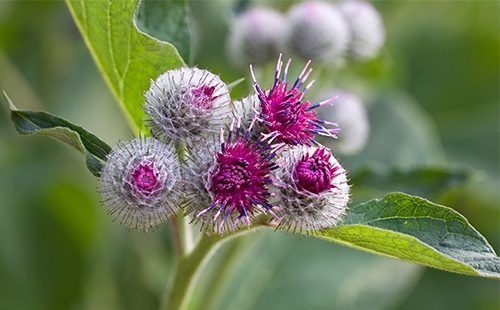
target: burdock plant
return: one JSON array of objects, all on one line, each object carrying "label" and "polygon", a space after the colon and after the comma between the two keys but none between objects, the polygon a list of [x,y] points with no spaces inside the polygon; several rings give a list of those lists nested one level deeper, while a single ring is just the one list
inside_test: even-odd
[{"label": "burdock plant", "polygon": [[[145,2],[149,9],[136,15],[137,0],[117,1],[107,7],[108,15],[99,11],[100,2],[68,0],[67,4],[98,66],[123,110],[137,138],[120,143],[113,148],[81,127],[48,113],[18,110],[4,92],[14,125],[21,134],[49,136],[70,144],[84,154],[89,171],[97,177],[103,205],[113,217],[127,228],[150,232],[163,223],[172,227],[177,263],[163,307],[172,310],[186,307],[199,272],[222,241],[262,228],[301,234],[448,271],[469,275],[494,278],[500,278],[500,260],[485,239],[458,212],[418,197],[398,192],[351,206],[351,186],[357,186],[367,179],[366,174],[348,176],[347,171],[335,156],[335,140],[342,132],[335,119],[326,121],[317,116],[317,108],[324,106],[335,109],[336,96],[319,102],[308,101],[306,93],[314,83],[308,80],[313,75],[309,60],[296,78],[290,79],[291,59],[284,63],[280,54],[273,76],[261,75],[259,79],[271,81],[270,85],[259,81],[251,66],[247,77],[251,76],[252,87],[245,98],[237,100],[230,99],[230,90],[235,84],[227,84],[216,74],[206,70],[185,66],[191,52],[185,43],[190,41],[187,26],[167,31],[161,36],[171,38],[172,44],[152,37],[143,28],[150,14],[176,14],[184,21],[189,15],[183,3],[177,2],[156,8],[157,2]],[[326,20],[331,9],[321,3],[314,2],[292,9],[292,26],[298,28],[287,35],[299,35],[293,42],[305,43],[313,31],[321,34],[320,26],[308,24],[309,13]],[[316,41],[309,46],[298,50],[304,56],[333,57],[347,47],[348,34],[343,40],[326,44]],[[334,148],[329,149],[319,143],[317,137],[329,138]],[[202,230],[195,246],[189,231],[195,228]]]}]

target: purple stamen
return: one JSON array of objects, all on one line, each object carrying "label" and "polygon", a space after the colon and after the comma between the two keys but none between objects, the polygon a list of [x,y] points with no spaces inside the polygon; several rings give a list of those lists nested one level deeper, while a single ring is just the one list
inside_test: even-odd
[{"label": "purple stamen", "polygon": [[[254,87],[260,102],[260,111],[258,118],[261,122],[263,126],[263,139],[269,143],[282,143],[294,145],[300,144],[305,145],[311,145],[314,136],[318,127],[316,124],[318,120],[316,114],[312,110],[325,104],[331,103],[334,99],[326,100],[312,105],[309,101],[302,101],[306,93],[314,83],[314,80],[310,82],[301,90],[302,87],[313,71],[309,66],[311,61],[307,62],[291,89],[285,79],[291,62],[290,58],[285,67],[281,81],[280,76],[283,65],[281,54],[277,63],[274,83],[271,89],[267,91],[263,91],[258,85],[252,65],[250,68]],[[325,127],[321,127],[321,131],[327,131]]]}]

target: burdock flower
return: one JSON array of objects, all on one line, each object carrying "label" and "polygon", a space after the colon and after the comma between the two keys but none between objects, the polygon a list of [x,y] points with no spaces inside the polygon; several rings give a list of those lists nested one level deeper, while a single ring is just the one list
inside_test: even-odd
[{"label": "burdock flower", "polygon": [[246,67],[249,63],[260,64],[264,64],[277,56],[279,50],[282,44],[282,39],[286,25],[284,17],[278,12],[272,9],[263,7],[259,7],[248,10],[234,18],[229,36],[227,42],[227,50],[231,61],[236,65],[242,67]]},{"label": "burdock flower", "polygon": [[336,8],[333,4],[317,1],[309,1],[294,5],[289,11],[287,20],[286,45],[292,52],[305,59],[310,59],[328,62],[333,62],[342,56],[346,50],[349,40],[350,34],[347,26],[343,18]]},{"label": "burdock flower", "polygon": [[225,83],[217,76],[208,71],[195,68],[182,68],[168,71],[152,82],[149,89],[145,94],[145,110],[149,118],[147,122],[154,136],[166,142],[169,138],[176,140],[198,140],[202,134],[215,133],[224,125],[230,122],[230,102],[229,91]]},{"label": "burdock flower", "polygon": [[348,91],[342,90],[330,90],[325,93],[324,98],[333,96],[337,96],[338,98],[334,106],[324,106],[318,110],[318,115],[327,120],[331,121],[335,120],[343,130],[335,142],[335,149],[342,153],[351,155],[357,153],[363,149],[367,143],[370,129],[369,121],[366,108],[361,99],[356,95]]},{"label": "burdock flower", "polygon": [[117,145],[109,155],[100,177],[100,190],[103,204],[107,207],[109,214],[116,218],[123,225],[142,231],[149,231],[164,221],[178,210],[178,199],[180,195],[179,185],[181,180],[180,173],[180,165],[173,147],[151,138],[146,139],[136,139],[124,144]]},{"label": "burdock flower", "polygon": [[250,68],[253,80],[253,84],[260,102],[260,112],[259,119],[264,129],[264,139],[278,144],[303,145],[310,145],[316,142],[312,139],[317,135],[336,138],[339,129],[336,123],[326,121],[318,119],[314,109],[334,102],[335,98],[328,99],[314,104],[304,99],[305,94],[309,88],[313,85],[314,80],[310,82],[304,87],[305,83],[313,69],[308,69],[310,62],[309,60],[298,77],[291,87],[286,80],[287,74],[291,59],[289,59],[281,76],[281,72],[283,63],[281,54],[276,67],[275,79],[272,88],[268,90],[262,90],[256,79],[252,66]]},{"label": "burdock flower", "polygon": [[381,16],[377,10],[369,3],[365,1],[349,0],[339,4],[339,9],[348,25],[349,30],[351,37],[348,48],[348,55],[355,59],[363,60],[370,59],[376,56],[380,49],[383,45],[385,40],[385,32]]},{"label": "burdock flower", "polygon": [[280,218],[279,227],[287,230],[314,231],[336,225],[346,211],[349,198],[349,187],[347,180],[346,172],[328,150],[324,148],[298,146],[283,154],[279,161],[280,169],[275,172],[275,190],[273,203],[276,207],[276,215]]},{"label": "burdock flower", "polygon": [[243,132],[239,125],[234,129],[232,125],[226,138],[221,130],[220,143],[209,141],[205,145],[199,144],[192,147],[186,167],[186,180],[192,183],[188,190],[186,211],[193,216],[194,221],[202,224],[202,229],[209,233],[217,232],[221,234],[227,231],[235,230],[241,224],[250,225],[252,217],[259,213],[265,213],[270,212],[271,206],[268,202],[269,195],[268,186],[271,182],[270,173],[275,167],[272,161],[274,154],[267,144],[255,143],[250,140],[251,133],[249,129]]}]

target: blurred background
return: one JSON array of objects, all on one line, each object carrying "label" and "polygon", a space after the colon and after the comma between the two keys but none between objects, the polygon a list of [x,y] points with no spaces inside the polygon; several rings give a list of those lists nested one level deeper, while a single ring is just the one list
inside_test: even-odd
[{"label": "blurred background", "polygon": [[[370,136],[364,149],[356,155],[338,155],[352,175],[367,165],[403,168],[427,166],[465,169],[470,175],[467,182],[438,191],[426,192],[425,197],[458,210],[488,239],[496,251],[500,251],[499,228],[499,134],[500,3],[496,1],[382,1],[373,3],[382,16],[386,31],[386,42],[377,57],[367,61],[326,66],[318,75],[322,81],[317,91],[311,90],[310,99],[321,96],[320,89],[346,87],[359,95],[368,109]],[[173,259],[168,226],[149,234],[132,232],[112,222],[99,205],[95,179],[86,169],[82,156],[68,147],[52,140],[17,136],[4,105],[0,110],[0,309],[156,309],[171,271]],[[243,251],[241,244],[228,244],[220,250],[201,278],[191,308],[211,309],[423,309],[499,309],[499,282],[456,275],[364,253],[309,238],[270,232],[263,232],[243,239],[249,248]],[[0,6],[0,85],[20,108],[50,111],[86,128],[111,145],[132,135],[83,42],[64,3],[60,1],[1,1]],[[247,70],[233,67],[225,54],[226,40],[236,5],[231,1],[192,1],[195,44],[193,63],[219,74],[228,82],[244,77],[248,80],[233,90],[233,98],[243,97],[250,90]],[[354,183],[355,201],[381,196],[386,191],[405,190],[408,185],[396,183],[387,188],[360,189]],[[215,288],[221,294],[206,296],[214,290],[210,275],[218,273],[224,263],[233,267],[219,277],[227,277],[229,285]],[[266,1],[267,5],[284,12],[293,4],[288,1]],[[232,261],[221,261],[230,250],[238,253]],[[260,72],[272,72],[273,64],[260,67]],[[297,67],[303,60],[296,59]]]}]

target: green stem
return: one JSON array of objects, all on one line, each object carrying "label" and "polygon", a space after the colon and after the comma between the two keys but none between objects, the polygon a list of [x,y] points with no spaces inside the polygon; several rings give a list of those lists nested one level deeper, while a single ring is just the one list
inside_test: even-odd
[{"label": "green stem", "polygon": [[172,231],[172,235],[176,256],[178,259],[185,256],[192,250],[193,246],[193,239],[191,226],[186,221],[186,217],[183,216],[182,211],[180,213],[170,218],[170,224]]},{"label": "green stem", "polygon": [[260,218],[256,218],[253,225],[247,228],[232,234],[227,234],[222,236],[218,235],[214,235],[210,236],[203,233],[195,248],[189,253],[179,259],[173,280],[173,284],[168,295],[168,299],[164,303],[162,309],[175,310],[181,310],[186,308],[188,298],[191,294],[198,275],[200,271],[208,259],[214,252],[217,247],[225,241],[253,230],[263,225],[267,222],[267,218],[264,217]]},{"label": "green stem", "polygon": [[227,283],[231,278],[231,274],[238,265],[239,260],[255,240],[251,235],[238,238],[237,239],[228,241],[224,252],[218,261],[211,275],[211,279],[207,282],[209,283],[206,290],[203,294],[203,308],[207,310],[217,309],[217,305],[227,285]]},{"label": "green stem", "polygon": [[191,253],[183,257],[179,260],[173,281],[174,281],[167,301],[163,309],[174,310],[179,310],[185,307],[187,298],[190,294],[193,288],[193,284],[199,271],[207,258],[210,256],[211,252],[215,250],[216,246],[222,239],[218,236],[211,236],[203,235],[196,247]]}]

